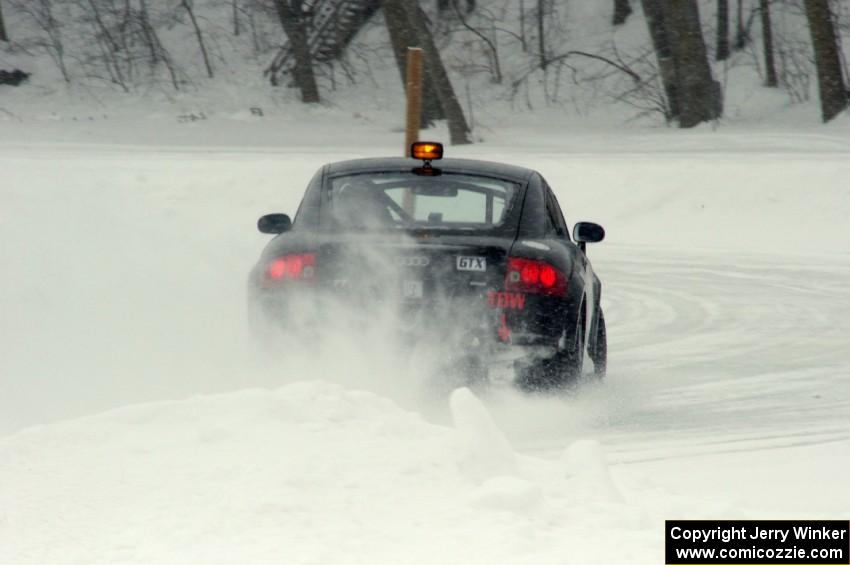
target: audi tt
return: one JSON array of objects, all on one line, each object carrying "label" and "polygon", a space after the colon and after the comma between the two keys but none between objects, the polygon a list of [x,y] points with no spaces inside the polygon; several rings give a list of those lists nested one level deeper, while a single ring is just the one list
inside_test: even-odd
[{"label": "audi tt", "polygon": [[486,378],[488,368],[499,363],[508,364],[514,384],[525,390],[546,390],[567,387],[582,378],[602,378],[607,364],[607,335],[601,304],[601,283],[587,256],[587,244],[602,241],[606,232],[596,223],[578,222],[570,232],[554,193],[538,171],[496,162],[444,158],[440,143],[418,142],[411,147],[411,157],[346,160],[322,166],[310,182],[294,218],[278,213],[259,218],[259,232],[273,235],[249,276],[248,297],[252,322],[321,339],[336,323],[340,310],[331,304],[352,304],[365,325],[372,323],[370,316],[379,308],[392,308],[402,322],[398,331],[412,343],[436,337],[477,370],[477,378]]}]

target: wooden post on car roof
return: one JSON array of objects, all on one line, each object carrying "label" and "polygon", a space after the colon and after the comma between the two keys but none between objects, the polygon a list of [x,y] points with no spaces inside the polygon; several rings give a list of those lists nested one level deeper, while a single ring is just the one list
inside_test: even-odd
[{"label": "wooden post on car roof", "polygon": [[[404,156],[411,157],[411,145],[418,140],[421,123],[422,93],[423,53],[422,48],[409,47],[407,51],[407,59],[406,96],[407,100]],[[414,195],[409,190],[404,192],[403,208],[411,217],[415,214],[415,202]]]},{"label": "wooden post on car roof", "polygon": [[407,61],[406,94],[407,100],[406,123],[406,129],[404,155],[409,157],[411,146],[414,142],[418,141],[420,128],[422,97],[422,70],[423,52],[421,48],[410,47],[407,51]]}]

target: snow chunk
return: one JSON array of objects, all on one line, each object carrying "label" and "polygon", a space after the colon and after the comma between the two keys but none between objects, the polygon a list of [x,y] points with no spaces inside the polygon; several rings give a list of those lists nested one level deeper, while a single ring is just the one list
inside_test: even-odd
[{"label": "snow chunk", "polygon": [[539,486],[526,480],[509,476],[499,476],[487,480],[470,494],[470,503],[476,507],[519,512],[526,511],[536,506],[542,500],[542,493]]},{"label": "snow chunk", "polygon": [[516,454],[507,439],[495,423],[483,404],[469,389],[464,387],[454,391],[449,399],[452,417],[457,434],[457,457],[458,463],[463,472],[472,479],[481,481],[498,476],[515,476],[517,472]]},{"label": "snow chunk", "polygon": [[577,499],[589,502],[609,502],[613,503],[624,502],[622,494],[613,481],[606,460],[604,450],[600,443],[594,440],[579,440],[570,445],[564,454],[564,458],[569,474],[573,480],[576,487],[575,495]]}]

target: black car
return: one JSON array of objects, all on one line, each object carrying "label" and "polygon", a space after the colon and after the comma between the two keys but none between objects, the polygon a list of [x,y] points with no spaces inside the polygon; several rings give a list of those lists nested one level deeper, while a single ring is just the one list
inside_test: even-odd
[{"label": "black car", "polygon": [[586,243],[604,239],[603,227],[585,221],[575,225],[571,236],[554,193],[538,171],[492,162],[443,158],[440,143],[416,143],[411,158],[358,159],[324,165],[311,180],[293,221],[284,214],[267,214],[257,222],[260,232],[276,235],[265,248],[249,279],[249,308],[254,320],[318,338],[336,321],[341,309],[331,304],[355,305],[363,320],[370,320],[370,310],[379,306],[396,308],[401,332],[412,341],[437,336],[461,358],[485,372],[495,362],[510,362],[516,384],[525,389],[549,389],[571,384],[582,375],[586,352],[594,367],[590,374],[601,378],[605,373],[607,350],[605,322],[600,304],[601,284],[586,255]]}]

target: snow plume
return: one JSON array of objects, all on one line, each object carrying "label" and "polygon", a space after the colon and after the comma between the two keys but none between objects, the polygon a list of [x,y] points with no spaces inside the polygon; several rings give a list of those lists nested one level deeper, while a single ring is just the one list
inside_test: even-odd
[{"label": "snow plume", "polygon": [[282,292],[259,312],[254,312],[255,332],[279,367],[278,373],[297,379],[306,374],[318,379],[378,392],[404,404],[415,403],[418,408],[434,399],[442,405],[449,392],[466,379],[461,360],[465,335],[449,319],[467,319],[462,307],[448,303],[449,297],[440,296],[424,307],[405,293],[421,293],[425,268],[410,268],[405,262],[427,256],[410,237],[402,237],[388,244],[371,239],[365,241],[331,242],[319,247],[316,269],[321,287]]}]

